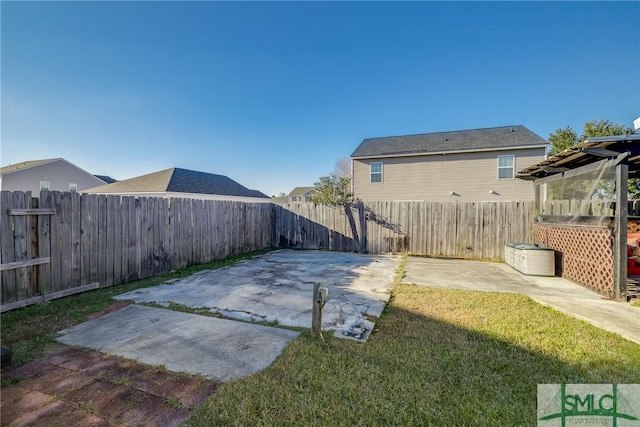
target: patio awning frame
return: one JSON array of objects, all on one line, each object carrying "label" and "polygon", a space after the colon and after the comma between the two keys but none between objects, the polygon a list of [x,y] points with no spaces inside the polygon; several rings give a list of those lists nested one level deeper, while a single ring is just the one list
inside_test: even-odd
[{"label": "patio awning frame", "polygon": [[640,172],[640,134],[629,135],[590,139],[545,160],[522,170],[516,176],[521,179],[534,180],[536,207],[540,202],[540,185],[591,173],[605,167],[615,167],[615,203],[613,235],[613,245],[614,297],[620,299],[626,297],[627,285],[627,236],[628,214],[628,181],[630,172],[634,176]]}]

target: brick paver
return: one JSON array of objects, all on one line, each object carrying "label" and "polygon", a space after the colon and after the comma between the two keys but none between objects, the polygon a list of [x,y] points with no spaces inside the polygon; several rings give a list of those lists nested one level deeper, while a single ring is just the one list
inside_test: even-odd
[{"label": "brick paver", "polygon": [[203,378],[173,373],[157,368],[83,349],[68,347],[59,352],[2,374],[3,383],[13,378],[15,383],[1,388],[0,399],[0,421],[2,426],[29,426],[33,425],[62,426],[177,426],[187,418],[191,409],[202,402],[216,390],[217,383]]}]

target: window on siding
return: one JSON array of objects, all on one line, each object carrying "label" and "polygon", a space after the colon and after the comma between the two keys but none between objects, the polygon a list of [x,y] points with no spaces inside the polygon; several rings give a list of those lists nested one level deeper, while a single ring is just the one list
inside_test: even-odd
[{"label": "window on siding", "polygon": [[373,183],[379,183],[383,182],[383,163],[381,162],[374,162],[370,164],[370,182]]},{"label": "window on siding", "polygon": [[69,192],[77,192],[77,184],[73,183],[69,183]]},{"label": "window on siding", "polygon": [[48,181],[40,181],[40,190],[49,190],[50,188],[50,182]]},{"label": "window on siding", "polygon": [[515,176],[515,155],[498,155],[498,179],[513,179]]}]

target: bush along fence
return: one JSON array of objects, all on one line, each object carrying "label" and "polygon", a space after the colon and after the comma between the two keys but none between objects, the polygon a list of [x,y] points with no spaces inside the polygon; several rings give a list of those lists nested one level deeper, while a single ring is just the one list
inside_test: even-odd
[{"label": "bush along fence", "polygon": [[154,276],[177,268],[271,247],[330,250],[369,253],[405,252],[412,254],[481,259],[503,259],[505,242],[532,242],[533,202],[445,202],[368,202],[334,206],[310,203],[274,204],[168,198],[94,195],[43,191],[37,199],[28,192],[0,192],[0,248],[1,310],[4,311],[100,287],[105,287]]}]

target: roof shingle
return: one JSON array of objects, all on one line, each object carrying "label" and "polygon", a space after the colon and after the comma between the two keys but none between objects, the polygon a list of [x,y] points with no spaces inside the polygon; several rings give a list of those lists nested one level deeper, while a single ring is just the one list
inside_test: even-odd
[{"label": "roof shingle", "polygon": [[110,184],[116,182],[117,180],[109,176],[103,175],[93,175],[97,178],[103,181],[108,184]]},{"label": "roof shingle", "polygon": [[530,146],[547,146],[548,142],[522,125],[442,132],[399,136],[372,138],[364,139],[351,156],[355,158],[361,157],[427,154],[437,152],[472,151],[476,150],[495,149],[505,147],[512,148]]},{"label": "roof shingle", "polygon": [[62,158],[53,158],[49,159],[45,159],[26,161],[19,163],[5,166],[0,169],[0,175],[32,167],[51,162],[58,160],[62,160]]},{"label": "roof shingle", "polygon": [[287,195],[290,196],[302,196],[311,191],[315,190],[315,187],[296,187]]},{"label": "roof shingle", "polygon": [[249,189],[226,176],[190,170],[178,168],[171,168],[165,170],[93,188],[86,191],[94,193],[121,193],[144,192],[176,192],[233,196],[246,197],[269,198],[265,194],[259,191]]}]

